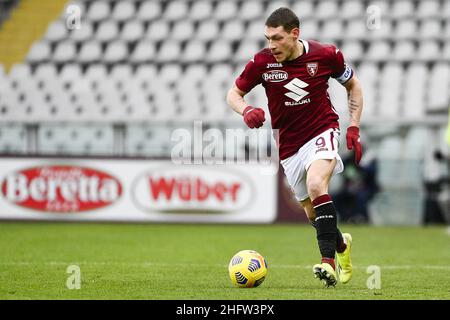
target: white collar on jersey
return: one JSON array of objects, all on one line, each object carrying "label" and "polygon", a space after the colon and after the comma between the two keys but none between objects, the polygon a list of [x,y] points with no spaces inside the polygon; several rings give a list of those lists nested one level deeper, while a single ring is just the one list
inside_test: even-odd
[{"label": "white collar on jersey", "polygon": [[305,49],[305,53],[306,55],[309,51],[309,44],[306,40],[302,39],[299,39],[299,41],[301,41]]}]

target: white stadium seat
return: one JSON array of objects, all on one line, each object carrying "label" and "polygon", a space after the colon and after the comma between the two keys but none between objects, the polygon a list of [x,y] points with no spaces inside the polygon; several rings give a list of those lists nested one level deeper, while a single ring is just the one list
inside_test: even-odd
[{"label": "white stadium seat", "polygon": [[440,37],[442,33],[441,22],[437,20],[422,20],[422,22],[421,26],[419,30],[419,38],[423,39],[438,38]]},{"label": "white stadium seat", "polygon": [[366,15],[364,3],[358,0],[348,0],[343,2],[340,8],[340,12],[343,12],[340,16],[341,18],[346,20],[355,19],[360,19]]},{"label": "white stadium seat", "polygon": [[93,1],[91,5],[87,14],[87,18],[91,21],[96,22],[104,20],[108,18],[110,14],[110,5],[111,4],[106,1]]},{"label": "white stadium seat", "polygon": [[45,35],[44,34],[44,39],[50,42],[55,42],[60,41],[66,38],[68,34],[68,29],[64,22],[64,21],[59,20],[55,20],[54,22],[50,24]]},{"label": "white stadium seat", "polygon": [[413,2],[409,0],[403,0],[399,1],[394,1],[392,4],[391,10],[390,10],[392,17],[396,18],[397,19],[402,19],[412,17],[415,15],[415,6]]},{"label": "white stadium seat", "polygon": [[29,52],[28,52],[26,60],[31,63],[36,62],[40,62],[45,61],[49,59],[51,55],[51,50],[50,46],[47,42],[43,41],[38,41],[33,43]]},{"label": "white stadium seat", "polygon": [[209,41],[215,39],[219,34],[219,26],[217,22],[218,21],[211,20],[201,21],[194,36],[198,39],[204,41]]},{"label": "white stadium seat", "polygon": [[413,59],[416,51],[416,47],[414,43],[415,42],[404,40],[396,43],[394,48],[393,51],[393,59],[399,61],[407,61]]},{"label": "white stadium seat", "polygon": [[212,13],[213,8],[213,4],[212,1],[208,0],[202,0],[200,1],[194,1],[191,7],[188,15],[189,19],[193,20],[194,21],[201,21],[206,19],[210,17]]},{"label": "white stadium seat", "polygon": [[332,19],[325,21],[320,32],[320,38],[323,39],[328,39],[333,40],[334,43],[336,40],[340,40],[343,35],[344,35],[343,24],[341,20],[337,19]]},{"label": "white stadium seat", "polygon": [[142,22],[136,20],[132,20],[125,23],[122,30],[120,35],[121,39],[128,42],[132,42],[140,40],[143,37],[144,33],[144,26]]},{"label": "white stadium seat", "polygon": [[194,26],[192,22],[188,20],[180,20],[174,24],[170,37],[178,41],[184,41],[189,39],[194,33]]},{"label": "white stadium seat", "polygon": [[170,31],[170,27],[167,21],[163,20],[157,20],[152,22],[148,28],[146,36],[147,39],[154,41],[162,40],[166,38]]},{"label": "white stadium seat", "polygon": [[248,1],[244,1],[239,9],[239,13],[238,16],[242,21],[246,21],[256,19],[263,15],[263,5],[261,1],[257,0],[250,0]]},{"label": "white stadium seat", "polygon": [[99,42],[94,40],[90,40],[90,41],[85,42],[82,44],[77,60],[81,63],[90,63],[101,60],[100,59],[102,54],[102,50],[101,46]]},{"label": "white stadium seat", "polygon": [[[313,18],[315,14],[315,10],[314,3],[313,1],[297,1],[292,5],[292,10],[299,16],[300,20],[311,18]],[[276,9],[277,8],[272,8],[270,13],[266,12],[270,14],[272,11]]]},{"label": "white stadium seat", "polygon": [[130,57],[130,62],[135,63],[139,63],[150,62],[154,59],[156,51],[155,45],[153,41],[143,40],[138,43],[135,47]]},{"label": "white stadium seat", "polygon": [[427,83],[428,74],[427,67],[423,63],[419,63],[415,62],[409,66],[406,72],[405,77],[405,93],[403,102],[404,110],[404,114],[406,118],[418,119],[422,118],[425,114],[425,97],[427,89],[426,87]]},{"label": "white stadium seat", "polygon": [[108,44],[106,48],[105,52],[103,56],[103,60],[107,63],[117,63],[121,61],[124,61],[128,55],[128,48],[126,43],[122,41],[113,41]]},{"label": "white stadium seat", "polygon": [[107,20],[99,24],[95,37],[98,41],[103,42],[109,42],[118,37],[119,31],[118,25],[115,21],[111,20]]},{"label": "white stadium seat", "polygon": [[362,40],[366,38],[369,31],[367,29],[366,22],[361,19],[352,19],[354,20],[349,20],[345,28],[344,29],[345,38],[349,40]]},{"label": "white stadium seat", "polygon": [[338,3],[335,1],[329,0],[327,0],[323,1],[319,1],[315,9],[315,14],[316,18],[324,20],[329,19],[335,16],[337,11],[338,12],[339,12]]},{"label": "white stadium seat", "polygon": [[175,61],[180,57],[181,49],[180,43],[177,41],[172,40],[168,40],[168,41],[163,42],[159,50],[156,55],[156,57],[157,61],[166,63],[167,62],[171,62]]},{"label": "white stadium seat", "polygon": [[[436,0],[428,0],[426,1],[420,1],[418,4],[417,10],[416,12],[418,17],[423,18],[432,18],[439,17],[440,15],[440,2],[442,1]],[[445,1],[443,2],[447,2],[449,1]]]},{"label": "white stadium seat", "polygon": [[83,21],[82,27],[81,28],[72,30],[70,34],[70,39],[75,42],[79,42],[83,43],[92,38],[94,33],[92,23],[89,21]]},{"label": "white stadium seat", "polygon": [[238,11],[237,2],[233,1],[219,1],[213,13],[213,16],[214,20],[223,21],[227,21],[231,19],[236,18]]},{"label": "white stadium seat", "polygon": [[205,45],[203,41],[194,40],[188,42],[181,56],[181,60],[189,63],[202,61],[205,55],[206,51]]},{"label": "white stadium seat", "polygon": [[390,57],[391,53],[391,48],[390,44],[386,41],[375,41],[370,43],[370,45],[366,53],[366,58],[371,61],[381,61],[386,60]]},{"label": "white stadium seat", "polygon": [[76,49],[75,45],[72,41],[68,40],[58,43],[53,53],[52,59],[58,63],[62,63],[69,62],[75,59],[76,55]]},{"label": "white stadium seat", "polygon": [[182,0],[173,0],[168,3],[165,11],[164,12],[164,18],[168,20],[169,21],[173,21],[180,20],[186,17],[188,12],[188,5],[186,1]]},{"label": "white stadium seat", "polygon": [[418,30],[417,23],[415,19],[405,19],[398,21],[398,22],[394,32],[395,38],[400,40],[403,39],[414,39],[418,37]]},{"label": "white stadium seat", "polygon": [[225,40],[215,40],[211,45],[207,53],[206,57],[206,61],[211,62],[220,62],[225,61],[229,58],[232,53],[232,51],[231,46],[229,42]]},{"label": "white stadium seat", "polygon": [[417,57],[419,60],[426,61],[431,61],[440,57],[440,50],[439,45],[437,41],[429,40],[425,40],[419,43],[419,47],[417,53]]},{"label": "white stadium seat", "polygon": [[237,19],[227,21],[224,25],[222,29],[221,36],[224,39],[230,41],[236,40],[240,40],[245,30],[244,25],[242,21]]},{"label": "white stadium seat", "polygon": [[254,55],[262,49],[260,46],[258,41],[253,40],[244,40],[246,41],[241,41],[235,53],[234,54],[233,61],[238,62],[243,62],[248,61],[253,58]]},{"label": "white stadium seat", "polygon": [[151,1],[145,1],[141,2],[141,5],[137,11],[136,18],[141,21],[150,21],[160,17],[162,12],[162,9],[161,2],[157,0],[153,0]]},{"label": "white stadium seat", "polygon": [[111,17],[115,20],[121,22],[132,19],[134,17],[135,13],[135,6],[134,1],[117,1],[112,12]]},{"label": "white stadium seat", "polygon": [[347,41],[345,42],[344,42],[341,48],[342,53],[343,53],[346,60],[350,62],[352,61],[359,60],[363,58],[364,51],[361,42],[357,41]]},{"label": "white stadium seat", "polygon": [[450,67],[449,63],[445,62],[441,62],[435,64],[432,68],[430,73],[429,84],[428,99],[427,103],[428,107],[428,111],[434,111],[438,110],[445,111],[449,108],[450,104]]}]

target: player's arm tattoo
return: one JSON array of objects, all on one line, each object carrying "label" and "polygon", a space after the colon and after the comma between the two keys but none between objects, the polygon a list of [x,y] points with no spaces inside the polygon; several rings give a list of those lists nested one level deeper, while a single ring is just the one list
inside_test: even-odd
[{"label": "player's arm tattoo", "polygon": [[357,120],[356,117],[356,111],[357,113],[360,107],[357,101],[349,96],[349,111],[351,120]]}]

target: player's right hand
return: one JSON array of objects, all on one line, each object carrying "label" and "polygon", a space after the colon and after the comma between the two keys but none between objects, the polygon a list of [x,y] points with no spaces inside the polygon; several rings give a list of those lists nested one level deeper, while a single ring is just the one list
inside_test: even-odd
[{"label": "player's right hand", "polygon": [[254,108],[250,106],[248,106],[244,109],[243,114],[244,122],[246,123],[249,128],[258,128],[262,126],[265,120],[265,113],[263,109],[261,108]]}]

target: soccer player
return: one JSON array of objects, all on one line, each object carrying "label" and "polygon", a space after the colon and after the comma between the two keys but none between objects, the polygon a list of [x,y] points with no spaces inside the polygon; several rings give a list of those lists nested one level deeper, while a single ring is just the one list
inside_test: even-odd
[{"label": "soccer player", "polygon": [[332,176],[343,171],[343,163],[338,153],[340,134],[338,116],[333,107],[327,92],[329,77],[334,78],[347,89],[349,101],[350,124],[346,131],[347,148],[355,151],[355,161],[358,165],[362,155],[359,132],[359,126],[363,103],[361,86],[351,67],[345,63],[342,52],[332,45],[299,38],[300,32],[298,17],[289,8],[278,8],[267,18],[265,25],[265,36],[268,41],[268,47],[260,51],[248,63],[227,94],[227,103],[238,113],[242,115],[245,122],[250,128],[260,128],[266,119],[263,108],[248,106],[243,97],[257,85],[261,84],[265,89],[273,129],[279,129],[278,145],[280,160],[288,181],[311,223],[316,229],[318,244],[322,258],[321,263],[313,266],[313,274],[328,286],[334,286],[337,282],[335,255],[337,256],[338,277],[341,283],[347,283],[352,277],[352,266],[350,256],[352,237],[347,233],[342,234],[337,227],[336,209],[328,192],[329,183]]}]

